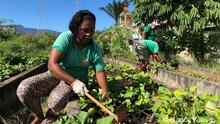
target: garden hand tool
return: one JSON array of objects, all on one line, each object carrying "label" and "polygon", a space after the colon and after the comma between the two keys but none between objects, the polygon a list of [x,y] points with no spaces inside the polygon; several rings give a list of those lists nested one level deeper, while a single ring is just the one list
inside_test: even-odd
[{"label": "garden hand tool", "polygon": [[120,122],[126,119],[127,110],[125,104],[123,104],[116,108],[116,113],[118,114],[115,114],[112,112],[106,107],[96,99],[87,92],[85,92],[85,96],[86,96],[91,100],[97,105],[111,116],[117,121]]}]

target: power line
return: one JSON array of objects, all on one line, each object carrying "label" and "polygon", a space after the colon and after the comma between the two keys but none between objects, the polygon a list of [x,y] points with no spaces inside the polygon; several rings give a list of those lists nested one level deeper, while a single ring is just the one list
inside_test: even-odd
[{"label": "power line", "polygon": [[[0,9],[1,8],[0,10],[2,11],[6,10],[5,11],[12,13],[16,13],[18,15],[27,15],[31,16],[35,15],[33,13],[30,13],[30,8],[31,10],[31,12],[35,12],[32,10],[37,10],[37,8],[31,8],[29,7],[31,6],[26,6],[26,5],[22,3],[24,2],[19,2],[15,0],[16,1],[8,0],[4,0],[3,2],[2,0],[0,7],[1,5]],[[34,13],[36,14],[38,13]]]},{"label": "power line", "polygon": [[21,0],[25,3],[27,3],[25,4],[36,9],[37,8],[39,8],[34,4],[33,4],[26,0]]},{"label": "power line", "polygon": [[39,8],[35,5],[35,6],[32,4],[31,4],[28,2],[24,0],[11,0],[11,2],[16,3],[17,6],[21,6],[23,8],[35,9]]},{"label": "power line", "polygon": [[78,11],[79,10],[80,0],[75,0],[76,6],[76,11]]},{"label": "power line", "polygon": [[44,0],[39,0],[39,22],[38,35],[41,34],[39,33],[45,33],[43,32],[44,31],[40,32],[40,30],[43,26],[44,18],[44,14],[45,8],[44,10],[45,6]]}]

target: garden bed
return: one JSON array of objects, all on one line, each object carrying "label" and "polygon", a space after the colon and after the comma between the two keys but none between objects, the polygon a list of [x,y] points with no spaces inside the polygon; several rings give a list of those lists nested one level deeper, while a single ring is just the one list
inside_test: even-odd
[{"label": "garden bed", "polygon": [[0,100],[0,115],[7,115],[5,114],[10,113],[17,110],[22,107],[22,106],[16,95],[16,90],[21,81],[27,78],[28,77],[44,72],[47,70],[47,64],[45,63],[41,63],[43,64],[38,65],[23,72],[6,80],[2,82],[0,82],[0,95],[1,93]]},{"label": "garden bed", "polygon": [[[220,121],[220,110],[216,104],[220,99],[217,97],[204,94],[201,96],[196,95],[197,87],[189,87],[187,92],[182,89],[177,89],[171,92],[170,90],[165,87],[156,85],[147,73],[139,72],[133,70],[131,66],[125,65],[107,65],[106,71],[109,88],[111,92],[111,99],[108,101],[104,101],[101,95],[100,91],[97,87],[95,83],[94,73],[89,73],[92,78],[88,86],[91,92],[90,93],[94,96],[111,110],[115,113],[115,109],[120,105],[125,102],[128,110],[127,119],[122,122],[128,124],[161,123],[181,123],[185,122],[196,123],[212,123]],[[57,120],[57,123],[62,123],[73,122],[80,123],[84,122],[90,124],[96,123],[99,124],[109,124],[114,123],[113,118],[109,116],[93,103],[89,100],[84,98],[85,97],[80,97],[81,103],[81,111],[76,117],[64,116]]]},{"label": "garden bed", "polygon": [[[148,73],[138,72],[134,70],[131,66],[127,65],[114,65],[108,64],[106,67],[107,82],[108,82],[111,98],[107,101],[102,97],[100,89],[98,89],[97,84],[95,77],[95,73],[93,71],[89,71],[89,75],[90,79],[89,81],[88,88],[93,96],[105,105],[110,110],[115,113],[117,107],[123,103],[125,103],[128,111],[127,118],[123,123],[129,124],[160,123],[182,123],[185,121],[192,122],[190,123],[201,122],[210,123],[219,121],[220,114],[220,110],[216,104],[219,100],[219,98],[212,96],[208,95],[204,95],[199,97],[195,94],[197,89],[194,87],[190,87],[188,92],[186,92],[181,89],[171,91],[165,87],[155,84],[151,78]],[[60,124],[70,123],[107,124],[116,123],[111,116],[107,114],[98,107],[91,101],[82,96],[80,98],[81,103],[80,106],[81,110],[79,114],[73,117],[65,115],[60,117],[55,123]]]}]

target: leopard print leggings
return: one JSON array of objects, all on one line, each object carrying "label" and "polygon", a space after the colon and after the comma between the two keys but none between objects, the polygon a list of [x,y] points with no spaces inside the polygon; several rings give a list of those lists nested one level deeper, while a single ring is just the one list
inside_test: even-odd
[{"label": "leopard print leggings", "polygon": [[139,60],[142,60],[147,61],[148,59],[148,55],[149,55],[148,51],[144,46],[140,44],[138,40],[132,40],[133,44],[135,47],[135,53]]},{"label": "leopard print leggings", "polygon": [[48,98],[48,106],[52,111],[57,112],[63,109],[66,105],[72,98],[75,95],[71,87],[63,81],[61,81],[58,79],[52,76],[50,72],[48,70],[47,72],[34,76],[30,77],[26,79],[21,82],[17,89],[17,95],[21,102],[34,113],[42,113],[41,105],[41,101],[40,97],[46,96],[50,96]]}]

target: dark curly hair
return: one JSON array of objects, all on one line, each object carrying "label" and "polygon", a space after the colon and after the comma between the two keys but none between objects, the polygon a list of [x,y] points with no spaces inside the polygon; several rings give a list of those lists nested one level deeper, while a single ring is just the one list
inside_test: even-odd
[{"label": "dark curly hair", "polygon": [[69,29],[72,33],[73,35],[74,33],[73,38],[76,39],[78,32],[80,24],[85,20],[90,20],[94,22],[94,24],[96,23],[96,19],[95,15],[88,10],[81,10],[77,12],[72,18],[69,25]]}]

